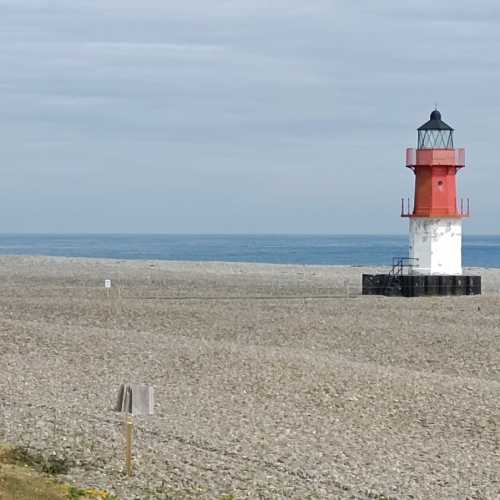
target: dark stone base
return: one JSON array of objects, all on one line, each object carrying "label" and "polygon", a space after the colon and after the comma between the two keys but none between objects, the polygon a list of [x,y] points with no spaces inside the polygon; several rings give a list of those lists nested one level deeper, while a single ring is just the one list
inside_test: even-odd
[{"label": "dark stone base", "polygon": [[431,275],[401,275],[379,274],[362,274],[362,295],[369,295],[400,296],[408,297],[431,296],[466,295],[481,295],[481,276],[459,276],[449,275],[445,276]]}]

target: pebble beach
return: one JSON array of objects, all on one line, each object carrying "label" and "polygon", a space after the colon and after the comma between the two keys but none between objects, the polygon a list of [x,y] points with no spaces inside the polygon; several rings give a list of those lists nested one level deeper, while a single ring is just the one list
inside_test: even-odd
[{"label": "pebble beach", "polygon": [[[483,276],[483,296],[459,297],[393,298],[360,295],[361,273],[384,270],[350,267],[148,261],[128,261],[46,257],[0,257],[0,441],[64,458],[71,465],[60,480],[106,489],[122,500],[140,499],[466,499],[500,499],[500,269],[470,269],[466,272]],[[125,476],[123,416],[113,411],[119,385],[127,382],[152,384],[155,392],[155,415],[135,418],[133,477]],[[104,279],[111,279],[111,290],[104,289]]]}]

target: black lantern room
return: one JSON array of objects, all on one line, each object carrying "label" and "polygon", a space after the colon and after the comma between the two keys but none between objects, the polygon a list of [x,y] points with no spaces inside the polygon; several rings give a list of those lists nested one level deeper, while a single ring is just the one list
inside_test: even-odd
[{"label": "black lantern room", "polygon": [[441,114],[436,108],[430,115],[430,120],[420,127],[418,129],[418,149],[453,149],[453,128],[441,120]]}]

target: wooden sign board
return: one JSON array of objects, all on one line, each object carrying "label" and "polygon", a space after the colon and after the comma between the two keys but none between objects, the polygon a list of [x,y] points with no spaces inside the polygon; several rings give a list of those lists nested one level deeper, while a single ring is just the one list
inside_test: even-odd
[{"label": "wooden sign board", "polygon": [[153,415],[154,409],[154,392],[152,386],[144,384],[121,384],[118,393],[117,401],[115,407],[115,411],[135,416],[144,416]]}]

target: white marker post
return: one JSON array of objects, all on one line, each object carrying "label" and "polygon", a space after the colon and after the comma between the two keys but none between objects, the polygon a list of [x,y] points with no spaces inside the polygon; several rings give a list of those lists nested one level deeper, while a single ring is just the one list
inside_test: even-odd
[{"label": "white marker post", "polygon": [[125,419],[124,425],[125,429],[125,458],[127,475],[132,476],[132,461],[133,423],[133,416],[138,415],[153,415],[154,399],[153,387],[143,384],[121,384],[118,392],[118,396],[115,411],[124,413]]},{"label": "white marker post", "polygon": [[104,284],[106,291],[108,298],[110,294],[111,284],[111,280],[109,279],[105,279]]}]

